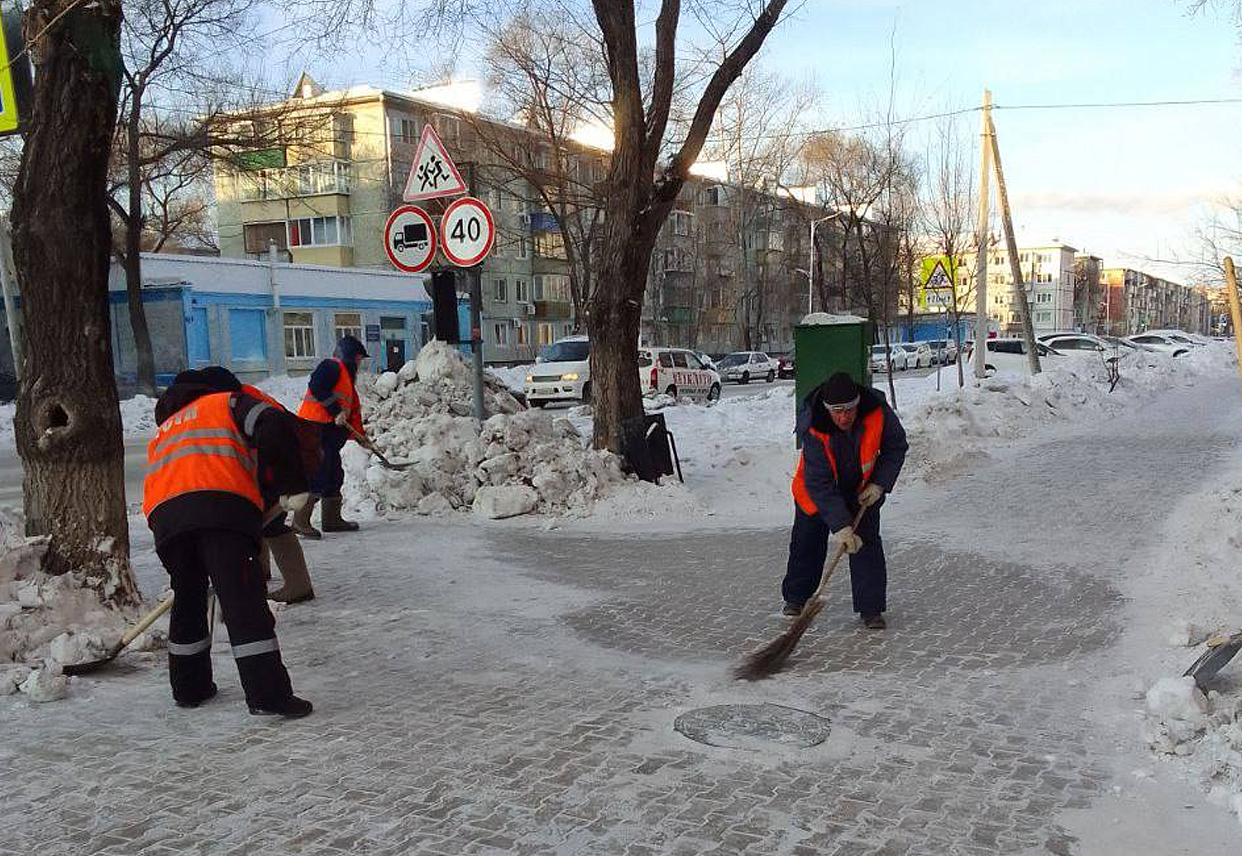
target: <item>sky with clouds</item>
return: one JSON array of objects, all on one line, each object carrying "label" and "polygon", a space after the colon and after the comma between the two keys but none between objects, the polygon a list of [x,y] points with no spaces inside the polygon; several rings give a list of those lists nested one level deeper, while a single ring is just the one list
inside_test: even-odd
[{"label": "sky with clouds", "polygon": [[[1198,250],[1193,232],[1210,218],[1213,202],[1242,190],[1242,103],[1188,106],[1019,110],[1018,105],[1242,98],[1240,29],[1220,10],[1188,15],[1186,0],[1042,0],[974,2],[963,0],[805,0],[795,16],[771,36],[761,56],[765,65],[796,78],[813,78],[825,98],[820,115],[806,117],[813,126],[851,126],[867,120],[888,99],[890,71],[896,71],[895,115],[918,116],[977,105],[986,85],[998,106],[995,116],[1019,241],[1028,245],[1056,239],[1103,257],[1106,263],[1139,267],[1189,282],[1197,273],[1190,265],[1160,265],[1155,259],[1192,259]],[[388,51],[359,51],[315,66],[328,83],[369,83],[396,89],[395,80],[409,79]],[[910,139],[916,146],[932,132],[931,122],[910,127]],[[977,135],[978,112],[959,117],[964,134]]]}]

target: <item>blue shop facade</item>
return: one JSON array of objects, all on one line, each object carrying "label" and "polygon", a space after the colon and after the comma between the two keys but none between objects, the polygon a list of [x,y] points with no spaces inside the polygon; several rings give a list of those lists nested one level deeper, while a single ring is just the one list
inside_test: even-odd
[{"label": "blue shop facade", "polygon": [[[152,340],[158,382],[164,386],[180,370],[214,364],[226,366],[246,382],[273,375],[309,373],[324,357],[331,356],[339,338],[351,334],[364,341],[371,357],[363,368],[375,372],[398,369],[432,337],[433,314],[428,277],[387,271],[158,254],[143,254],[143,302]],[[132,386],[137,373],[123,271],[114,265],[110,280],[112,332],[118,383],[122,388]],[[469,317],[467,302],[458,300],[458,322],[462,339],[468,339]]]}]

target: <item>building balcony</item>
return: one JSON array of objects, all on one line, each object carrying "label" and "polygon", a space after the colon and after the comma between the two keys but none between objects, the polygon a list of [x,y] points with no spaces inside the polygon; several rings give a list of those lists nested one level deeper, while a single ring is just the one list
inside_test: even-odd
[{"label": "building balcony", "polygon": [[328,161],[271,169],[262,169],[243,172],[238,175],[238,199],[244,202],[262,201],[324,195],[348,195],[351,191],[350,163],[342,161]]},{"label": "building balcony", "polygon": [[569,301],[553,300],[534,300],[535,316],[556,320],[566,320],[571,317],[572,305]]}]

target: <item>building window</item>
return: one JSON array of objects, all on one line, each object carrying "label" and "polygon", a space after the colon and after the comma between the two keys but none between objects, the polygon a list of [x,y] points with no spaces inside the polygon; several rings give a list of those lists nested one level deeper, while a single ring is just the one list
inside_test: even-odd
[{"label": "building window", "polygon": [[559,232],[537,232],[534,236],[535,255],[539,258],[556,259],[562,260],[566,259],[566,254],[563,237]]},{"label": "building window", "polygon": [[501,346],[508,346],[509,342],[509,336],[510,324],[507,322],[498,322],[494,324],[494,336],[496,345]]},{"label": "building window", "polygon": [[419,130],[417,124],[413,119],[394,117],[392,120],[392,134],[394,138],[401,142],[412,144],[418,140],[419,136]]},{"label": "building window", "polygon": [[508,301],[507,292],[507,283],[505,279],[497,277],[494,281],[494,301],[503,303]]},{"label": "building window", "polygon": [[437,132],[441,139],[447,141],[455,141],[459,138],[460,132],[460,123],[459,118],[445,114],[437,114],[435,117],[435,123]]},{"label": "building window", "polygon": [[352,336],[362,341],[362,317],[360,313],[336,313],[334,320],[334,340],[339,341],[346,336]]},{"label": "building window", "polygon": [[314,321],[313,314],[308,312],[285,312],[283,318],[285,350],[285,358],[313,358],[316,354],[314,339]]},{"label": "building window", "polygon": [[1036,314],[1036,319],[1038,323],[1050,323],[1052,319],[1052,312],[1040,312]]},{"label": "building window", "polygon": [[246,254],[259,255],[266,255],[269,251],[270,242],[274,242],[279,250],[283,251],[287,249],[287,235],[284,221],[248,224],[243,225],[244,250]]},{"label": "building window", "polygon": [[527,235],[520,235],[516,247],[516,258],[519,260],[525,260],[529,258],[529,249]]},{"label": "building window", "polygon": [[722,204],[722,194],[720,186],[713,186],[704,189],[701,194],[702,204],[713,206],[718,206]]},{"label": "building window", "polygon": [[677,210],[670,213],[673,234],[677,236],[689,236],[691,233],[691,216],[690,212]]},{"label": "building window", "polygon": [[536,275],[534,279],[534,301],[556,301],[563,302],[568,300],[568,278],[563,275]]},{"label": "building window", "polygon": [[526,280],[522,279],[515,279],[515,301],[519,303],[526,303],[530,302],[529,297],[528,285]]},{"label": "building window", "polygon": [[551,323],[539,323],[537,331],[538,343],[541,346],[552,344],[555,338],[554,327]]},{"label": "building window", "polygon": [[529,345],[529,328],[524,322],[520,322],[516,329],[517,329],[517,344],[522,346]]},{"label": "building window", "polygon": [[304,218],[288,221],[288,247],[323,246],[352,246],[352,229],[350,217],[326,217]]},{"label": "building window", "polygon": [[1052,293],[1041,292],[1036,294],[1036,303],[1050,303],[1052,300]]},{"label": "building window", "polygon": [[265,311],[261,309],[229,309],[230,347],[231,358],[234,362],[245,361],[266,361],[267,353]]}]

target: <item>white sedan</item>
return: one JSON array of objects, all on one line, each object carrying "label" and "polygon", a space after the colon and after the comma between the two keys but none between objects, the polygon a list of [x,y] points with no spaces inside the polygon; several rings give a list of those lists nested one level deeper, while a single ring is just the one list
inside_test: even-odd
[{"label": "white sedan", "polygon": [[[871,371],[876,372],[883,372],[888,370],[888,361],[886,357],[886,345],[873,345],[871,352]],[[907,369],[907,353],[895,343],[891,347],[891,361],[893,372]]]},{"label": "white sedan", "polygon": [[1148,332],[1127,337],[1130,342],[1154,350],[1169,354],[1175,357],[1188,353],[1194,344],[1182,342],[1163,334],[1157,334]]},{"label": "white sedan", "polygon": [[934,355],[927,342],[915,342],[913,343],[901,343],[895,346],[906,353],[906,368],[930,368],[933,364]]},{"label": "white sedan", "polygon": [[746,384],[753,380],[764,380],[770,383],[775,381],[780,367],[779,361],[762,352],[736,352],[726,355],[717,365],[717,370],[725,381],[730,381]]}]

